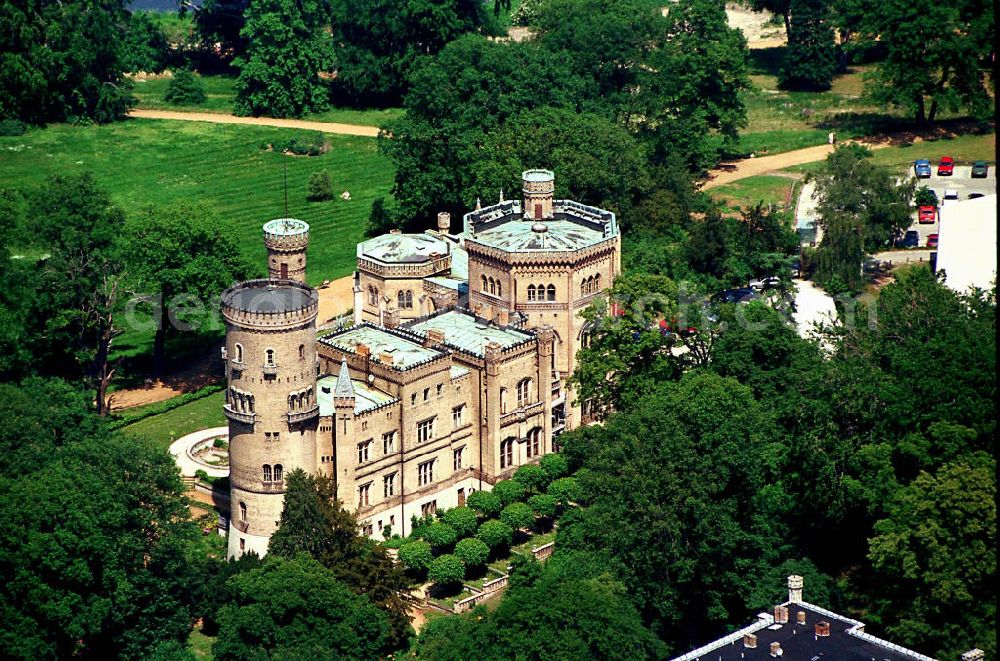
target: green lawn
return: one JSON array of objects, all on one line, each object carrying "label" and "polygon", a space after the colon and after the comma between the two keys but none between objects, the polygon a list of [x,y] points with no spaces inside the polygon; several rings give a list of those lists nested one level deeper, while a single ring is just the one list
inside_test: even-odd
[{"label": "green lawn", "polygon": [[[318,157],[290,157],[261,147],[308,132],[277,128],[152,120],[133,120],[105,126],[55,125],[45,129],[33,129],[21,137],[0,137],[0,181],[9,186],[38,185],[50,174],[90,171],[128,213],[147,205],[159,205],[183,201],[204,203],[235,224],[237,240],[247,256],[263,268],[265,258],[260,229],[264,221],[284,215],[283,174],[287,166],[289,214],[311,223],[308,282],[317,283],[349,274],[354,268],[356,243],[361,239],[372,200],[390,193],[393,177],[391,161],[377,153],[376,140],[362,137],[327,135],[331,150]],[[332,174],[335,192],[349,191],[353,199],[313,203],[305,200],[307,182],[312,172],[325,169]]]},{"label": "green lawn", "polygon": [[192,630],[188,640],[188,648],[194,655],[196,659],[203,660],[209,660],[214,658],[212,652],[212,646],[216,639],[215,637],[209,637],[202,633],[201,629],[196,628]]},{"label": "green lawn", "polygon": [[201,429],[225,426],[226,420],[222,412],[225,392],[220,391],[161,414],[149,417],[122,428],[123,433],[139,436],[150,439],[165,447],[180,437]]},{"label": "green lawn", "polygon": [[[138,99],[137,109],[154,109],[231,114],[233,107],[236,80],[235,76],[213,75],[201,77],[208,97],[205,103],[200,105],[174,105],[164,101],[163,97],[171,78],[165,75],[134,81],[133,95]],[[402,108],[374,109],[334,108],[323,112],[306,114],[301,118],[308,120],[378,126],[387,121],[400,117],[403,113]]]},{"label": "green lawn", "polygon": [[715,199],[721,201],[727,209],[732,209],[749,207],[759,202],[776,205],[785,205],[789,191],[794,187],[796,180],[787,177],[768,175],[759,175],[736,181],[732,183],[713,188],[708,191]]}]

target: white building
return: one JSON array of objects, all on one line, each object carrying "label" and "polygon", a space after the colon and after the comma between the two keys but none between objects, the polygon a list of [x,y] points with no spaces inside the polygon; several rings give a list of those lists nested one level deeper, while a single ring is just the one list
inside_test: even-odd
[{"label": "white building", "polygon": [[972,287],[990,289],[995,287],[997,268],[997,195],[993,194],[974,199],[948,203],[941,208],[936,270],[946,272],[945,285],[958,292],[963,292]]}]

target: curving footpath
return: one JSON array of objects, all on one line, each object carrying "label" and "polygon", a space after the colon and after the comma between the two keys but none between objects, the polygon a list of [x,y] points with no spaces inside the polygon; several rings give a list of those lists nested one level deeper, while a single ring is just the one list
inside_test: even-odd
[{"label": "curving footpath", "polygon": [[279,119],[263,117],[241,117],[227,114],[140,109],[130,111],[128,116],[136,118],[184,121],[197,121],[222,124],[238,124],[312,130],[328,133],[366,137],[377,137],[379,132],[378,127],[338,123],[288,119]]},{"label": "curving footpath", "polygon": [[183,477],[193,477],[198,470],[202,470],[212,477],[225,477],[229,475],[229,467],[216,467],[196,461],[191,455],[191,451],[196,445],[205,440],[224,435],[228,438],[229,429],[225,426],[201,430],[184,436],[173,442],[169,448],[169,452],[174,457]]}]

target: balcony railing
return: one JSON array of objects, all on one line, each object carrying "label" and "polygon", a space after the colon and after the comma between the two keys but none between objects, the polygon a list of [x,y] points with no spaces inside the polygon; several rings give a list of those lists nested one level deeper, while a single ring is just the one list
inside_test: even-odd
[{"label": "balcony railing", "polygon": [[287,420],[289,424],[294,424],[303,422],[311,419],[319,415],[319,407],[317,403],[311,409],[303,411],[290,411],[286,413]]},{"label": "balcony railing", "polygon": [[502,414],[500,418],[500,424],[505,425],[515,421],[522,421],[528,417],[541,413],[544,409],[544,402],[539,401],[534,403],[526,405],[508,413]]},{"label": "balcony railing", "polygon": [[252,412],[248,413],[235,410],[228,403],[223,406],[224,413],[228,419],[247,424],[254,424],[256,419],[256,413]]},{"label": "balcony railing", "polygon": [[266,376],[274,376],[277,374],[278,366],[275,364],[265,364],[262,366],[263,374]]}]

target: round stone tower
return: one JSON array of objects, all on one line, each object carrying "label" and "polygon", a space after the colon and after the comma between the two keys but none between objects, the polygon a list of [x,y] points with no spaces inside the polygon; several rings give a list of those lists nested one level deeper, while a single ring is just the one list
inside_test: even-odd
[{"label": "round stone tower", "polygon": [[522,172],[523,194],[523,218],[537,220],[551,219],[553,215],[554,173],[548,170],[540,169],[533,169]]},{"label": "round stone tower", "polygon": [[263,225],[265,247],[267,251],[268,277],[273,280],[294,280],[300,282],[305,282],[306,254],[309,238],[309,225],[303,221],[291,218],[281,218],[269,221]]},{"label": "round stone tower", "polygon": [[317,369],[315,324],[318,308],[318,292],[304,284],[289,280],[252,280],[233,286],[222,294],[222,311],[226,326],[226,362],[227,388],[224,412],[229,421],[230,501],[229,557],[237,557],[251,550],[265,556],[269,538],[275,530],[282,511],[286,476],[297,467],[309,473],[316,473],[316,435],[319,413],[316,391]]}]

